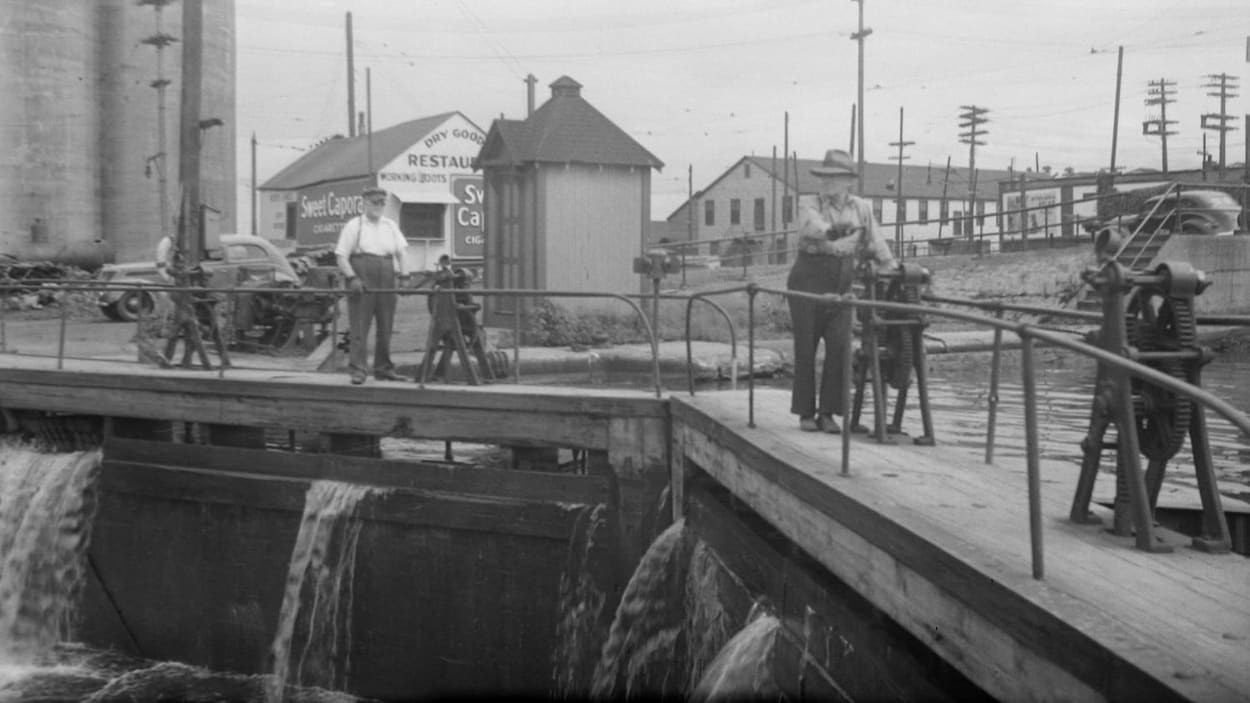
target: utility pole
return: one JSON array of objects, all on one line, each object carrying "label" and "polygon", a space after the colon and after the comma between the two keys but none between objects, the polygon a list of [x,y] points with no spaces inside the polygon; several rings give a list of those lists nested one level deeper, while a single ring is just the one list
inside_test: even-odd
[{"label": "utility pole", "polygon": [[1119,46],[1118,52],[1115,91],[1115,97],[1110,166],[1109,170],[1111,182],[1114,183],[1116,168],[1116,163],[1118,139],[1118,128],[1120,113],[1120,105],[1123,62],[1123,46]]},{"label": "utility pole", "polygon": [[895,240],[895,256],[899,261],[903,261],[903,222],[905,218],[906,208],[904,196],[903,175],[903,161],[909,157],[904,155],[905,147],[916,144],[914,141],[904,141],[904,107],[899,107],[899,140],[888,145],[897,147],[898,155],[890,158],[898,160],[896,185]]},{"label": "utility pole", "polygon": [[798,203],[792,201],[790,211],[786,210],[784,203],[789,194],[789,119],[788,110],[784,114],[783,145],[783,199],[782,228],[787,229],[795,211]]},{"label": "utility pole", "polygon": [[1167,177],[1168,171],[1167,136],[1177,133],[1169,129],[1169,124],[1175,124],[1176,120],[1167,120],[1166,115],[1166,105],[1176,101],[1170,97],[1174,94],[1175,82],[1164,79],[1148,82],[1148,96],[1144,102],[1148,106],[1158,105],[1160,109],[1159,117],[1155,119],[1144,120],[1142,134],[1148,136],[1157,136],[1161,137],[1162,161],[1162,174]]},{"label": "utility pole", "polygon": [[366,111],[367,115],[366,122],[367,160],[369,175],[369,181],[368,185],[376,187],[377,183],[374,172],[373,157],[371,87],[371,69],[366,67]]},{"label": "utility pole", "polygon": [[347,95],[348,102],[347,106],[348,118],[349,137],[355,137],[357,133],[355,124],[356,120],[356,115],[354,89],[354,49],[352,13],[346,12],[346,21]]},{"label": "utility pole", "polygon": [[951,157],[948,155],[943,182],[943,187],[939,210],[939,224],[938,239],[942,239],[942,232],[946,217],[948,212],[947,193],[950,175],[951,165]]},{"label": "utility pole", "polygon": [[866,113],[864,106],[864,64],[865,48],[864,41],[872,32],[871,28],[864,28],[864,0],[850,0],[858,4],[858,31],[852,34],[850,38],[858,43],[858,62],[857,105],[859,116],[857,123],[857,139],[858,143],[857,168],[860,177],[857,181],[857,194],[862,195],[863,191],[865,155],[864,150],[864,125]]},{"label": "utility pole", "polygon": [[158,209],[160,222],[158,236],[165,236],[171,224],[169,213],[167,175],[166,94],[166,89],[172,82],[164,77],[163,60],[164,48],[179,40],[162,30],[162,9],[174,0],[138,0],[139,6],[151,5],[155,13],[155,30],[153,34],[141,39],[140,43],[153,46],[156,50],[156,79],[148,84],[157,91],[157,152],[146,161],[150,166],[155,161],[158,181]]},{"label": "utility pole", "polygon": [[1218,97],[1220,102],[1220,108],[1219,113],[1206,113],[1201,116],[1201,128],[1205,130],[1217,131],[1219,135],[1219,175],[1222,182],[1225,173],[1226,159],[1226,132],[1238,129],[1228,123],[1237,118],[1228,114],[1226,107],[1228,98],[1236,98],[1238,94],[1231,92],[1238,89],[1237,83],[1238,77],[1221,73],[1207,75],[1208,82],[1203,85],[1204,88],[1214,88],[1217,92],[1208,92],[1207,96]]},{"label": "utility pole", "polygon": [[851,119],[850,142],[848,150],[849,155],[854,159],[856,152],[855,144],[856,140],[857,110],[857,105],[852,104]]},{"label": "utility pole", "polygon": [[976,179],[975,152],[976,146],[986,144],[978,139],[987,133],[980,126],[989,121],[984,115],[988,113],[988,109],[973,105],[962,105],[960,128],[967,131],[960,132],[960,142],[969,144],[969,163],[970,183],[968,217],[966,230],[968,239],[972,239],[972,225],[974,221],[976,198]]},{"label": "utility pole", "polygon": [[[183,52],[181,96],[179,174],[182,195],[177,240],[177,245],[185,271],[198,266],[202,244],[200,237],[201,128],[200,123],[202,75],[202,0],[183,0]],[[178,282],[185,286],[185,281]]]},{"label": "utility pole", "polygon": [[257,139],[254,131],[251,136],[251,176],[250,180],[251,184],[251,197],[250,201],[251,207],[251,234],[256,237],[258,228],[257,207]]}]

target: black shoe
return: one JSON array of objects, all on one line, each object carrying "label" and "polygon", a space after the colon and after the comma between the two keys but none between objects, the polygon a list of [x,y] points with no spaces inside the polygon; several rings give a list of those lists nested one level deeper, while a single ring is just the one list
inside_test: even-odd
[{"label": "black shoe", "polygon": [[817,421],[821,431],[831,434],[838,434],[842,431],[837,422],[832,415],[821,415]]},{"label": "black shoe", "polygon": [[377,380],[384,380],[406,382],[412,380],[411,379],[392,370],[378,371],[374,375]]},{"label": "black shoe", "polygon": [[351,383],[354,385],[360,385],[364,383],[366,379],[365,374],[357,372],[353,372],[351,375]]}]

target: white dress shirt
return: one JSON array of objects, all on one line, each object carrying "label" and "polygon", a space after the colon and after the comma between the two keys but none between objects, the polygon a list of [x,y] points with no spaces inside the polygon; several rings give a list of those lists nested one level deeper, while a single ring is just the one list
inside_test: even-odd
[{"label": "white dress shirt", "polygon": [[392,220],[381,215],[375,222],[364,216],[359,216],[347,222],[342,228],[335,248],[336,260],[341,271],[348,278],[354,277],[355,273],[350,264],[350,257],[354,254],[366,254],[391,257],[396,271],[401,276],[408,274],[405,252],[407,247],[407,241],[397,224]]}]

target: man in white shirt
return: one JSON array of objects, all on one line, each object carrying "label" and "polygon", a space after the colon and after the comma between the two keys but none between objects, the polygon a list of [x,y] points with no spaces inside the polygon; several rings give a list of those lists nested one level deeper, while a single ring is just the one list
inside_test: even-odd
[{"label": "man in white shirt", "polygon": [[348,221],[341,230],[335,250],[337,264],[349,287],[348,308],[350,327],[350,341],[349,345],[351,382],[358,385],[364,382],[368,374],[368,333],[376,317],[377,326],[373,371],[378,380],[408,381],[396,372],[390,356],[390,343],[398,295],[393,289],[407,281],[409,275],[405,254],[407,241],[395,221],[382,215],[388,202],[388,191],[370,186],[361,193],[364,200],[363,214]]},{"label": "man in white shirt", "polygon": [[158,274],[163,281],[167,283],[173,283],[172,271],[174,255],[174,237],[170,234],[166,234],[158,242],[155,259],[155,263]]}]

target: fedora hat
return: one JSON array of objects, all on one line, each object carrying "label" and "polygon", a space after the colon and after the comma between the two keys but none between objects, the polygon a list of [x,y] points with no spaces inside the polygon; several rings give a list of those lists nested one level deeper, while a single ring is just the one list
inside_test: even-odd
[{"label": "fedora hat", "polygon": [[837,176],[858,176],[855,164],[851,157],[845,150],[831,149],[826,152],[822,165],[809,169],[812,174],[820,177]]},{"label": "fedora hat", "polygon": [[363,188],[361,194],[366,199],[376,196],[389,196],[388,190],[375,186],[368,186]]}]

